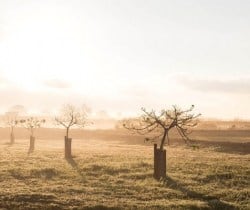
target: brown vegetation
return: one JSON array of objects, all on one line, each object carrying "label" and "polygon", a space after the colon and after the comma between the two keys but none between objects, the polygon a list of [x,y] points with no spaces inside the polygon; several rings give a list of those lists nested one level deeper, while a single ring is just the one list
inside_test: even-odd
[{"label": "brown vegetation", "polygon": [[[250,131],[218,131],[214,132],[196,131],[192,134],[196,138],[202,139],[193,146],[185,146],[176,133],[171,133],[176,143],[169,146],[167,152],[167,164],[168,176],[160,182],[153,180],[153,149],[150,143],[143,143],[143,137],[136,135],[132,135],[124,131],[92,131],[72,130],[71,134],[75,139],[73,145],[75,157],[66,161],[63,157],[63,143],[64,129],[50,129],[42,128],[37,131],[36,151],[28,156],[26,152],[28,140],[24,140],[25,130],[18,128],[16,133],[17,137],[16,144],[11,145],[5,143],[9,142],[4,138],[0,140],[0,152],[1,156],[0,165],[0,208],[7,209],[249,209],[249,191],[250,187],[248,179],[250,171]],[[2,135],[8,137],[8,129],[0,129]],[[231,143],[226,141],[231,139]]]}]

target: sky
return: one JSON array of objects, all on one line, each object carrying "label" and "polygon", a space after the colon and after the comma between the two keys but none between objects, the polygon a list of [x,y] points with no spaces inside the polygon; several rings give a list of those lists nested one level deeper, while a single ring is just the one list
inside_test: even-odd
[{"label": "sky", "polygon": [[77,105],[86,104],[95,111],[104,110],[113,115],[123,116],[136,114],[140,114],[140,107],[158,110],[176,105],[186,108],[194,103],[196,111],[202,114],[204,118],[243,119],[250,119],[250,0],[144,0],[42,0],[0,0],[0,112],[4,113],[12,106],[19,104],[24,106],[32,113],[43,113],[52,114],[64,104],[69,103]]}]

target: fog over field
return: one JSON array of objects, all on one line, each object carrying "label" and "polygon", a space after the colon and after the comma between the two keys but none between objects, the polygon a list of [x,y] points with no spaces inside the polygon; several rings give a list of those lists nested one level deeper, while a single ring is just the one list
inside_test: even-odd
[{"label": "fog over field", "polygon": [[195,0],[187,1],[182,0],[178,1],[169,0],[145,1],[140,0],[134,1],[105,1],[95,0],[91,1],[69,0],[58,1],[0,0],[0,97],[5,99],[1,102],[1,111],[5,112],[10,106],[18,104],[24,105],[31,113],[54,113],[62,104],[71,102],[79,105],[86,102],[94,111],[105,110],[115,116],[119,113],[128,114],[137,114],[140,107],[160,109],[176,104],[185,107],[195,103],[197,110],[206,117],[250,119],[250,114],[249,110],[250,66],[249,60],[250,46],[249,36],[250,32],[249,24],[250,18],[249,12],[250,4],[248,0],[232,1],[199,1]]},{"label": "fog over field", "polygon": [[0,210],[59,209],[118,210],[125,209],[234,209],[245,210],[250,209],[250,21],[250,0],[212,0],[208,1],[192,0],[0,0]]}]

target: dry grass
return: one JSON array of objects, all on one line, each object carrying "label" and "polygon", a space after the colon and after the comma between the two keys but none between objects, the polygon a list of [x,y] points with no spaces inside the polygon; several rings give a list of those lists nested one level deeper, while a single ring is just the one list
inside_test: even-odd
[{"label": "dry grass", "polygon": [[152,162],[153,156],[152,146],[136,145],[129,145],[114,141],[73,139],[73,152],[75,157],[67,162],[63,157],[63,140],[37,140],[35,152],[29,155],[27,154],[28,146],[28,140],[17,140],[16,144],[11,146],[6,144],[7,140],[0,140],[0,209],[130,209],[250,209],[250,153],[240,154],[228,151],[224,152],[213,146],[189,147],[182,145],[170,146],[167,151],[167,168],[168,176],[165,180],[157,181],[152,178],[153,168]]}]

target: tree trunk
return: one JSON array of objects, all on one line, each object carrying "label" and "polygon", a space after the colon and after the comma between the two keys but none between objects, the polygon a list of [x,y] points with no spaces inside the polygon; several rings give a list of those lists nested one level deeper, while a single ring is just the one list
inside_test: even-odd
[{"label": "tree trunk", "polygon": [[164,135],[163,135],[160,147],[160,150],[164,151],[163,150],[163,149],[166,137],[168,133],[168,132],[165,128],[164,133]]},{"label": "tree trunk", "polygon": [[157,149],[157,144],[154,144],[154,178],[158,180],[161,178],[165,178],[166,176],[166,150]]},{"label": "tree trunk", "polygon": [[170,140],[168,135],[168,131],[166,136],[167,140],[167,144],[170,145]]},{"label": "tree trunk", "polygon": [[68,159],[72,158],[71,151],[71,146],[72,138],[67,138],[67,136],[65,136],[65,158]]},{"label": "tree trunk", "polygon": [[15,142],[15,138],[14,133],[15,132],[11,131],[10,138],[10,144],[14,144]]},{"label": "tree trunk", "polygon": [[69,127],[67,127],[66,130],[66,137],[68,140],[69,136]]},{"label": "tree trunk", "polygon": [[32,153],[34,151],[35,145],[35,137],[31,135],[30,138],[30,144],[29,153]]}]

